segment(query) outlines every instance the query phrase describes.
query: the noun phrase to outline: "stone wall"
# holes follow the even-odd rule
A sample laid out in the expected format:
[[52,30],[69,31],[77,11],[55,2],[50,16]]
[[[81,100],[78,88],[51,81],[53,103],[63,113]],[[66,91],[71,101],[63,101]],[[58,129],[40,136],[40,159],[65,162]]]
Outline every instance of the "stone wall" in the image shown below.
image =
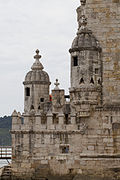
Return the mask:
[[[98,109],[94,112],[94,110],[89,118],[81,118],[85,124],[82,129],[78,128],[79,122],[78,123],[74,121],[75,124],[62,124],[62,129],[56,128],[60,126],[59,123],[57,125],[52,123],[51,126],[55,128],[49,130],[50,126],[47,126],[47,121],[45,125],[46,128],[43,131],[40,121],[40,117],[34,115],[34,120],[32,126],[35,127],[35,122],[39,120],[39,125],[37,129],[30,130],[29,122],[29,117],[23,117],[28,119],[28,124],[21,124],[16,125],[12,131],[12,138],[13,152],[12,163],[14,174],[18,176],[25,175],[33,176],[33,174],[38,174],[42,176],[49,176],[50,174],[55,176],[74,175],[79,174],[86,175],[90,175],[102,176],[103,173],[105,177],[116,173],[110,173],[116,170],[117,167],[119,170],[120,156],[120,127],[119,118],[120,116],[119,109],[110,109],[107,106],[104,110]],[[119,173],[116,174],[119,176]]]

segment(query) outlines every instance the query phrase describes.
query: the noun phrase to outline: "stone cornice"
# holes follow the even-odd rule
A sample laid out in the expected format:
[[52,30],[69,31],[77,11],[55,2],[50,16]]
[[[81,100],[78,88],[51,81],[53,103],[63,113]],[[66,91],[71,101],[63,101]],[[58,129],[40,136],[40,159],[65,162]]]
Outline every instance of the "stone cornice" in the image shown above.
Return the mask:
[[95,51],[102,52],[102,49],[99,47],[77,47],[75,48],[70,48],[69,51],[70,53],[78,51],[78,52],[81,51],[89,50],[90,51]]
[[75,131],[69,130],[60,130],[62,131],[58,130],[53,130],[55,131],[51,130],[45,130],[41,131],[43,130],[39,131],[31,131],[27,130],[29,131],[25,130],[27,131],[23,130],[15,130],[17,131],[13,130],[15,131],[11,130],[10,133],[13,134],[57,134],[55,135],[60,134],[70,134],[68,135],[75,134],[81,134],[81,131],[79,130],[73,130]]
[[120,104],[106,104],[103,106],[103,110],[107,111],[111,110],[109,111],[120,111]]
[[26,85],[32,84],[36,84],[49,85],[51,84],[51,82],[39,81],[24,81],[23,84]]
[[87,91],[93,92],[97,92],[95,91],[100,92],[101,92],[102,87],[100,85],[99,87],[94,85],[94,86],[91,87],[90,85],[89,87],[87,86],[88,87],[82,86],[78,88],[74,88],[74,87],[69,89],[70,93],[79,92],[89,92]]

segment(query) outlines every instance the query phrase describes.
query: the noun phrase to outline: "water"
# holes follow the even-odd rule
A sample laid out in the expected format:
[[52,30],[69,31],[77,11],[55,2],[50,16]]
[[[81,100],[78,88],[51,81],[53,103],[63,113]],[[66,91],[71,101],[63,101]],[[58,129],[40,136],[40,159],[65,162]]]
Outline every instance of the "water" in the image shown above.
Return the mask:
[[6,161],[8,160],[4,160],[0,159],[0,168],[4,166],[9,164],[11,161],[11,160]]
[[7,159],[1,159],[2,158],[6,158],[4,157],[8,158],[11,157],[12,153],[12,148],[8,146],[4,147],[0,146],[0,164],[0,168],[4,166],[9,164],[11,161],[10,159],[6,160]]

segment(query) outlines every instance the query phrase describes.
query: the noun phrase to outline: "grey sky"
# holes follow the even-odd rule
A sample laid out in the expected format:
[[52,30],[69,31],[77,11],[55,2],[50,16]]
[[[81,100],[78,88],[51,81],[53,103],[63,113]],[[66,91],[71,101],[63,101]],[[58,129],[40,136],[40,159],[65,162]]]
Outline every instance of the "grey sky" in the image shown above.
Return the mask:
[[35,54],[35,50],[38,48],[42,57],[41,61],[44,67],[44,70],[48,72],[52,83],[51,88],[52,90],[54,86],[55,79],[58,78],[60,83],[60,87],[65,89],[67,94],[70,86],[70,81],[69,77],[70,69],[70,56],[68,51],[75,36],[77,29],[77,20],[76,9],[80,4],[80,0],[0,0],[0,116],[11,115],[14,109],[23,112],[23,106],[24,102],[23,98],[23,87],[22,83],[26,74],[30,69],[34,61],[33,57]]

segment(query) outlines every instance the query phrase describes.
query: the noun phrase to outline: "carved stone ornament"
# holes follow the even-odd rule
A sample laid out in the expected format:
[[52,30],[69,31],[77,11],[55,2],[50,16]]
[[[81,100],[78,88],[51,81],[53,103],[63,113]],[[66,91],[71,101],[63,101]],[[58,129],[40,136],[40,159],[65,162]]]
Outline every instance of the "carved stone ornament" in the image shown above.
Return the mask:
[[86,0],[80,0],[81,4],[81,5],[85,5],[86,4]]
[[82,123],[84,122],[80,123],[79,128],[81,136],[82,135],[84,135],[87,129],[87,127],[86,123]]
[[86,19],[85,15],[82,15],[80,19],[79,24],[82,30],[83,29],[87,26],[87,17]]
[[57,81],[59,80],[57,78],[55,84],[54,82],[55,87],[54,90],[59,90],[59,87],[57,87],[61,84]]

